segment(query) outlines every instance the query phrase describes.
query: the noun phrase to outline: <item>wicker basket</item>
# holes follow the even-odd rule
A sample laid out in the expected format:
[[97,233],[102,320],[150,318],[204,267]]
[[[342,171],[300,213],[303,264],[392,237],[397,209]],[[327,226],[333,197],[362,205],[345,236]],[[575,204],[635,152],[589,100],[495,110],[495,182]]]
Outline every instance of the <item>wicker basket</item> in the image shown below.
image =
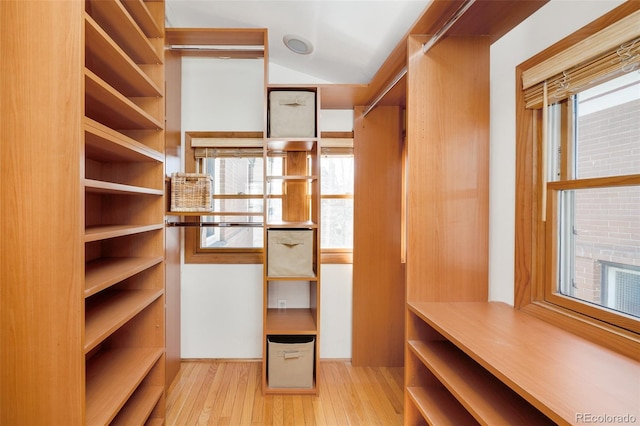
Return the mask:
[[189,173],[173,173],[171,176],[171,212],[187,212],[212,211],[212,193],[213,179],[209,174]]

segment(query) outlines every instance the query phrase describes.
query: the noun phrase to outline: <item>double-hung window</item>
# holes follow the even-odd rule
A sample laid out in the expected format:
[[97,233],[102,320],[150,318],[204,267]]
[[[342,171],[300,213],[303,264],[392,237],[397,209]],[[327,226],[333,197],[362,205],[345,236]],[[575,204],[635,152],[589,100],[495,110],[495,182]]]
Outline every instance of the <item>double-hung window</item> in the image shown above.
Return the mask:
[[518,170],[517,242],[516,259],[517,268],[516,305],[523,307],[547,307],[544,317],[617,348],[627,344],[610,342],[621,337],[638,343],[640,330],[640,31],[637,24],[640,13],[632,4],[619,20],[604,19],[605,25],[597,32],[585,35],[584,40],[565,44],[564,50],[554,46],[549,50],[555,54],[522,64],[518,70],[524,89],[519,101],[523,108],[518,115],[518,127],[523,129],[518,140],[517,166]]
[[552,255],[547,277],[546,298],[560,305],[571,307],[588,315],[594,310],[599,310],[614,323],[633,328],[633,321],[627,321],[627,317],[640,317],[640,72],[631,72],[572,94],[567,98],[548,107],[547,152],[547,195],[549,204],[546,211],[549,229],[546,244]]

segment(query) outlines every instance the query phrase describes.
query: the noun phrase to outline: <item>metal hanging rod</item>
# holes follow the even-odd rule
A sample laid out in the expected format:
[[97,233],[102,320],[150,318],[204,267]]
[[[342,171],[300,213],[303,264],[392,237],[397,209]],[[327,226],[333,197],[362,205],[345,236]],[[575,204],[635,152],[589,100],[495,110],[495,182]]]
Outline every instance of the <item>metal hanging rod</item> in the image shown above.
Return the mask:
[[459,19],[475,2],[475,0],[465,0],[454,14],[431,38],[427,43],[423,44],[422,49],[423,54],[427,53],[446,33]]
[[407,71],[406,65],[386,87],[374,100],[371,105],[367,107],[363,113],[363,116],[366,116],[370,111],[374,109],[377,105],[396,84],[406,75]]
[[[431,38],[427,43],[423,44],[422,49],[423,54],[427,53],[440,39],[459,19],[475,2],[475,0],[465,0],[458,9],[452,16]],[[405,66],[398,74],[373,101],[372,104],[367,107],[363,113],[363,116],[368,115],[386,95],[404,76],[407,72],[407,67]]]

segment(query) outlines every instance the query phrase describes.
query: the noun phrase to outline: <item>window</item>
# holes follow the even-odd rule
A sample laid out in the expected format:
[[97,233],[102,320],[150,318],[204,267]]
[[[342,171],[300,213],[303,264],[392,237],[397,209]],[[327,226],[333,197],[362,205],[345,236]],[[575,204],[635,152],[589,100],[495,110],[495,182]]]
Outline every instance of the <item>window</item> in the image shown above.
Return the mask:
[[[557,257],[551,261],[557,263],[557,276],[549,278],[555,284],[549,287],[548,299],[553,299],[556,293],[590,305],[609,309],[617,313],[634,316],[640,311],[640,302],[629,299],[613,303],[603,291],[608,275],[603,273],[603,262],[616,263],[621,270],[632,270],[640,267],[640,183],[637,179],[640,173],[640,72],[626,74],[577,93],[549,107],[548,150],[555,158],[547,158],[549,189],[555,198],[551,203],[558,211],[548,213],[555,230],[547,244],[556,244]],[[640,287],[616,294],[619,299],[640,292]],[[617,285],[612,281],[608,287],[613,293]],[[564,131],[563,122],[568,122],[570,131]],[[563,304],[563,299],[558,299],[556,303]]]
[[582,30],[518,67],[524,89],[519,99],[518,128],[522,129],[517,144],[517,156],[516,305],[580,334],[621,351],[631,353],[638,349],[640,325],[640,119],[640,36],[637,32],[638,6],[627,4]]
[[203,216],[200,222],[219,224],[218,226],[206,226],[201,228],[200,235],[200,248],[206,249],[215,248],[240,249],[259,248],[263,247],[263,230],[262,226],[263,208],[263,165],[262,150],[252,149],[213,149],[201,148],[196,150],[196,157],[201,165],[201,172],[210,174],[213,178],[213,211],[218,212],[225,212],[225,215],[213,216]]
[[[265,206],[263,194],[265,167],[269,175],[282,175],[283,158],[278,156],[263,157],[261,132],[195,132],[187,134],[187,141],[192,149],[192,155],[187,155],[186,166],[187,170],[211,174],[214,182],[213,201],[215,215],[205,216],[193,218],[194,226],[187,229],[185,241],[185,260],[189,263],[260,263],[264,245],[264,230],[262,223],[265,213],[271,217],[281,217],[281,199],[271,196]],[[348,263],[352,262],[353,236],[353,202],[354,164],[352,135],[345,136],[341,133],[323,140],[320,162],[321,176],[321,232],[322,261],[326,263]],[[269,193],[277,195],[278,184],[268,188]]]
[[321,174],[321,246],[326,254],[330,252],[337,256],[352,252],[353,246],[354,168],[353,143],[352,139],[325,139],[323,144],[320,162]]

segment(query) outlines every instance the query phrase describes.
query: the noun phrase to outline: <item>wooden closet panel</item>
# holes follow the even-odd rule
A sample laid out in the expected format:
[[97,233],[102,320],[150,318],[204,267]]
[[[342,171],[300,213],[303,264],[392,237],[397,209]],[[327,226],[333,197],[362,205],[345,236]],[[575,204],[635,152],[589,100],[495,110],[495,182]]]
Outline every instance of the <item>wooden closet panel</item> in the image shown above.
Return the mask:
[[[181,353],[180,348],[180,286],[181,266],[180,261],[181,239],[181,228],[175,227],[165,227],[165,277],[166,327],[166,386],[169,387],[180,370]],[[166,80],[165,107],[166,114],[165,129],[165,168],[167,177],[174,172],[180,171],[181,147],[181,91],[182,69],[182,56],[170,50],[165,50],[165,76]],[[165,194],[170,194],[168,181]],[[169,196],[165,196],[165,203],[169,204]],[[170,210],[167,205],[166,211]]]
[[402,111],[400,107],[377,107],[366,116],[362,116],[363,108],[357,108],[354,130],[355,172],[353,290],[353,311],[352,362],[354,366],[403,366],[404,312],[404,266],[401,262],[402,147]]
[[49,2],[4,2],[0,3],[0,54],[2,65],[0,76],[0,166],[2,176],[0,190],[0,291],[2,331],[0,335],[0,425],[22,425],[42,423],[76,425],[84,423],[84,365],[82,356],[84,255],[83,244],[83,189],[81,179],[83,93],[81,85],[83,68],[82,25],[84,1]]
[[408,131],[407,242],[407,300],[412,301],[486,301],[488,297],[488,246],[489,120],[489,37],[448,37],[442,40],[425,55],[420,50],[427,37],[411,37],[409,41],[409,55],[407,97]]

